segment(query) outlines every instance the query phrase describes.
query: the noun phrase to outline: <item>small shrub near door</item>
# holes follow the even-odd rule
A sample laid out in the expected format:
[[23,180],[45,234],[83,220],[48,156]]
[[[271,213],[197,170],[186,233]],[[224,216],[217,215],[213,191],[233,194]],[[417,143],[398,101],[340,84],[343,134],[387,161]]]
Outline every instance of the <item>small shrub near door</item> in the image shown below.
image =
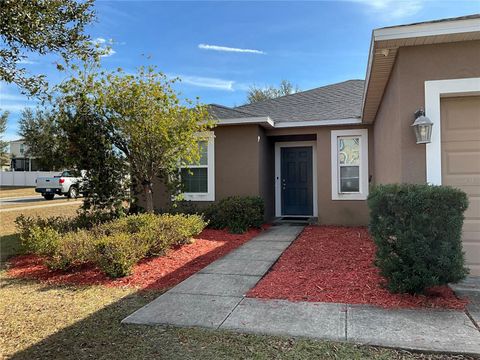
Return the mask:
[[210,228],[219,229],[223,229],[228,228],[233,233],[242,233],[253,227],[258,228],[263,224],[264,218],[264,202],[262,198],[258,197],[247,197],[233,196],[224,199],[206,209],[205,212],[205,216],[209,221]]
[[464,213],[468,206],[468,202],[466,194],[460,190],[449,187],[440,186],[401,184],[375,186],[371,192],[368,201],[371,212],[370,231],[377,246],[376,264],[387,281],[386,286],[391,292],[410,293],[422,293],[429,287],[457,282],[463,279],[468,272],[464,265],[464,258],[461,239]]

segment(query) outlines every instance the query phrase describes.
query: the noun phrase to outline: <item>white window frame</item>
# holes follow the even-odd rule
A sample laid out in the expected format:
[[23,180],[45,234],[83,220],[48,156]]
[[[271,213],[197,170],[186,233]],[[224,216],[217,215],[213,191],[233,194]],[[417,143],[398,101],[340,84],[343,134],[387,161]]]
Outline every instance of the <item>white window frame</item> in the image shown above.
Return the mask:
[[[353,129],[349,130],[331,130],[331,164],[332,196],[332,200],[367,200],[369,188],[368,176],[369,178],[368,161],[368,129]],[[338,160],[338,137],[358,137],[360,141],[360,154],[359,177],[359,192],[352,192],[344,193],[340,192],[340,176],[339,174],[340,168]]]
[[191,165],[187,167],[180,167],[183,168],[203,168],[207,167],[207,192],[201,193],[183,193],[184,200],[191,201],[215,201],[215,149],[214,142],[215,136],[213,131],[209,131],[198,135],[200,137],[204,137],[203,141],[207,140],[207,165]]
[[442,170],[441,147],[441,98],[449,96],[459,96],[480,95],[480,77],[476,78],[471,78],[453,79],[425,81],[425,109],[426,115],[431,119],[433,123],[431,139],[431,143],[426,145],[426,179],[427,183],[435,185],[442,185]]

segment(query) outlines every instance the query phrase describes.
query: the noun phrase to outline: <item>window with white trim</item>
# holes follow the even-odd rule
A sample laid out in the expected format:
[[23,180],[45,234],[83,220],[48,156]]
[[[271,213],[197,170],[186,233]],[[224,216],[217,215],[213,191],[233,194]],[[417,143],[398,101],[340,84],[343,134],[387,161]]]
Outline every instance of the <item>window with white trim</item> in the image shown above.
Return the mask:
[[215,196],[214,181],[214,137],[213,132],[210,132],[205,139],[198,142],[200,153],[200,160],[195,164],[191,164],[180,168],[181,180],[184,191],[183,195],[185,200],[196,201],[214,201]]
[[332,168],[332,200],[365,200],[368,195],[368,130],[364,129],[356,129],[354,130],[335,130],[331,132]]

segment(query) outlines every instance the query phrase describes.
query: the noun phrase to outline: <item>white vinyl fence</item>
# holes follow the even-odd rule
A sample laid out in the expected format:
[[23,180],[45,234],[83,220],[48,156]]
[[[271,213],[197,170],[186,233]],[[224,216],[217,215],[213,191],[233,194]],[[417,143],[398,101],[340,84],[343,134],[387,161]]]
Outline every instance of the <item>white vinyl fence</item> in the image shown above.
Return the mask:
[[45,176],[49,177],[58,175],[62,172],[56,171],[57,172],[49,171],[0,171],[0,186],[34,186],[36,185],[35,181],[37,177],[41,177]]

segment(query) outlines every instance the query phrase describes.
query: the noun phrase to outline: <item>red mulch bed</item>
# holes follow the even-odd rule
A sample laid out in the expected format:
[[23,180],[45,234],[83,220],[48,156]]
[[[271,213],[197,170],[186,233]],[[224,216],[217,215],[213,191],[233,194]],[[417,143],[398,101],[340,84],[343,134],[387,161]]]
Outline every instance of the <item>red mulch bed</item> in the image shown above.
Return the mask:
[[82,266],[69,272],[51,271],[43,265],[40,257],[33,255],[22,255],[10,259],[8,274],[13,277],[39,280],[49,284],[100,285],[112,287],[130,286],[142,289],[155,290],[164,289],[174,286],[217,259],[251,239],[263,230],[253,229],[243,234],[231,234],[223,230],[205,229],[196,239],[195,243],[171,249],[165,256],[145,259],[135,266],[133,274],[127,277],[116,279],[111,279],[106,276],[97,268],[93,266]]
[[379,275],[379,271],[373,264],[375,253],[375,246],[366,228],[360,227],[350,228],[342,227],[308,226],[299,237],[284,253],[268,274],[247,295],[251,297],[273,299],[285,299],[293,301],[326,302],[357,304],[369,304],[387,308],[415,308],[420,307],[435,308],[464,309],[468,301],[457,298],[449,287],[445,286],[433,288],[424,296],[416,296],[401,294],[392,294],[380,285],[385,279]]

